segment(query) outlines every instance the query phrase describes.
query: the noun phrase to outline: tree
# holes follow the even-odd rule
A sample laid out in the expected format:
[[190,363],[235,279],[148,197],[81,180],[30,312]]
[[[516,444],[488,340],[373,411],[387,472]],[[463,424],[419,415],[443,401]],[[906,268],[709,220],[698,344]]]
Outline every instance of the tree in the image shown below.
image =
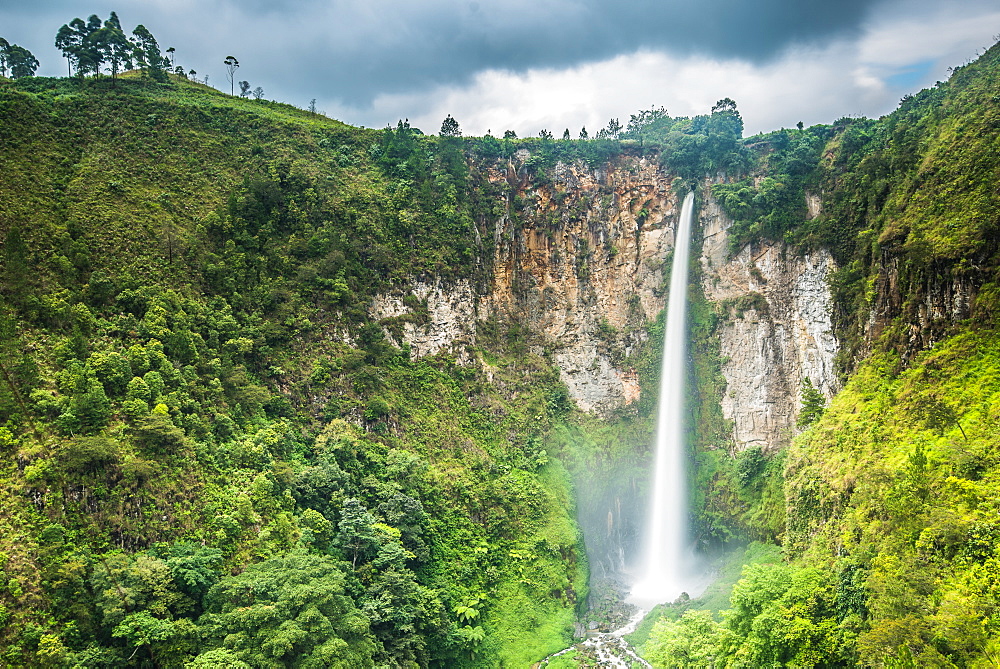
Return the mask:
[[263,98],[264,94],[264,90],[261,86],[257,86],[252,93],[255,99],[255,100],[259,100]]
[[589,138],[589,134],[585,126],[583,126],[580,131],[579,135],[579,139],[584,140],[590,139]]
[[114,80],[122,69],[128,69],[132,67],[132,58],[134,47],[125,34],[116,13],[112,12],[101,29],[97,30],[90,38],[96,49],[101,55],[101,60],[110,63],[112,76]]
[[824,411],[826,401],[823,395],[812,383],[810,378],[806,377],[803,381],[801,387],[801,392],[802,404],[797,422],[798,427],[805,427],[817,421]]
[[353,668],[372,667],[376,644],[369,629],[369,620],[355,605],[345,590],[345,576],[331,557],[294,552],[250,566],[243,574],[223,578],[210,589],[205,599],[208,611],[199,621],[207,648],[225,647],[241,660],[257,667],[283,666]]
[[617,118],[613,118],[609,120],[608,125],[606,129],[606,134],[609,138],[617,140],[622,130],[622,126]]
[[623,134],[624,137],[642,140],[651,139],[665,140],[674,122],[663,106],[641,111],[637,114],[630,115],[630,119]]
[[567,140],[571,139],[570,131],[567,127],[564,131],[562,138],[563,140]]
[[506,130],[503,137],[506,141],[507,140],[517,139],[517,135],[515,131],[511,130]]
[[166,52],[170,61],[170,66],[174,68],[174,61],[176,49],[172,46],[168,48],[167,47]]
[[33,76],[39,65],[38,60],[27,49],[15,44],[10,44],[7,48],[3,50],[8,64],[11,71],[11,77],[15,79],[23,77],[28,77]]
[[77,34],[68,24],[64,24],[57,33],[55,40],[55,47],[63,52],[63,56],[67,59],[68,74],[72,77],[72,69],[75,58],[75,49],[78,44],[78,38]]
[[713,114],[718,112],[725,113],[737,113],[737,105],[735,101],[728,97],[720,100],[710,109]]
[[160,51],[157,40],[153,36],[141,23],[133,31],[134,38],[132,41],[136,60],[140,67],[143,67],[145,73],[157,80],[164,80],[163,68],[165,61]]
[[95,77],[99,75],[104,62],[104,56],[94,35],[102,28],[103,23],[97,14],[92,14],[82,27],[77,28],[83,35],[81,42],[80,59],[80,66],[84,73],[91,72]]
[[463,135],[458,122],[449,113],[441,124],[440,136],[445,137],[459,137]]
[[173,423],[164,404],[158,404],[149,415],[138,420],[133,430],[133,436],[136,444],[145,451],[158,455],[170,455],[182,452],[185,446],[185,433]]
[[247,81],[240,81],[239,86],[241,90],[240,97],[242,98],[248,96],[250,92],[250,83]]
[[6,77],[8,64],[7,57],[7,50],[10,46],[6,39],[0,37],[0,76]]
[[718,101],[712,108],[712,112],[709,130],[710,134],[714,131],[720,130],[725,133],[730,134],[737,138],[742,137],[743,127],[743,123],[742,118],[738,111],[736,102],[730,98],[725,98]]
[[231,85],[231,95],[234,95],[234,78],[236,69],[239,68],[239,62],[234,56],[230,55],[225,58],[224,62],[227,72],[227,76]]
[[352,566],[357,567],[359,559],[365,560],[373,554],[377,546],[377,537],[374,527],[376,521],[369,511],[356,499],[351,498],[345,501],[341,510],[341,519],[338,526],[337,542],[345,557],[351,559]]
[[543,128],[543,129],[539,131],[539,137],[543,140],[553,140],[553,134],[548,130]]
[[55,46],[61,50],[67,59],[71,75],[74,66],[77,74],[83,76],[87,73],[95,70],[99,65],[100,54],[96,50],[91,39],[92,34],[101,27],[101,20],[94,14],[86,24],[81,18],[75,18],[68,24],[64,24],[57,33]]

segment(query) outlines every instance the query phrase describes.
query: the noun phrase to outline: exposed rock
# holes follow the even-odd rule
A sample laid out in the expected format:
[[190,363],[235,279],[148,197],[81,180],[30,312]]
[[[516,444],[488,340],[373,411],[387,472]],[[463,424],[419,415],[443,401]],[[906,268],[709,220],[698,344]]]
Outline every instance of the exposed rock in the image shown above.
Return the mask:
[[855,353],[861,358],[868,354],[871,345],[896,318],[904,316],[909,325],[900,346],[903,357],[909,359],[943,338],[953,324],[973,316],[972,307],[979,289],[987,279],[977,258],[965,259],[969,267],[966,271],[956,272],[946,264],[927,266],[923,272],[907,278],[901,277],[898,252],[884,250],[878,262],[878,271],[874,285],[874,294],[868,321],[863,330],[863,347]]
[[819,216],[822,212],[822,200],[820,195],[807,192],[805,196],[807,211],[807,220],[811,220]]
[[[581,409],[603,416],[639,398],[638,376],[616,365],[644,337],[643,326],[662,309],[663,262],[670,250],[679,207],[670,188],[670,177],[646,159],[625,159],[614,169],[594,170],[580,163],[555,165],[548,173],[549,186],[534,188],[523,166],[531,154],[521,149],[506,166],[490,168],[490,179],[510,185],[511,195],[505,203],[508,213],[496,224],[492,283],[484,294],[477,294],[466,281],[450,286],[417,282],[401,294],[379,296],[370,306],[373,318],[394,320],[401,333],[399,344],[408,343],[414,356],[446,351],[467,362],[466,344],[475,342],[478,319],[511,319],[525,324],[543,343],[538,347],[550,351],[571,396]],[[422,324],[403,300],[407,292],[427,301],[428,318]],[[388,322],[385,331],[394,336]]]
[[[525,320],[533,331],[543,335],[573,399],[582,409],[602,416],[638,398],[638,383],[617,366],[612,351],[617,347],[625,354],[638,342],[624,331],[650,321],[663,307],[663,261],[673,246],[673,230],[680,210],[670,187],[671,177],[661,171],[656,163],[641,159],[627,159],[611,170],[593,170],[580,163],[569,165],[559,163],[548,172],[552,187],[520,191],[527,204],[503,219],[498,227],[494,277],[489,299],[491,313]],[[511,172],[518,169],[511,163],[505,172],[495,171],[490,178],[511,182]]]
[[[467,344],[474,343],[477,299],[468,281],[460,281],[446,287],[439,282],[432,284],[417,281],[409,287],[407,294],[426,302],[427,319],[404,320],[406,316],[415,314],[414,309],[404,303],[404,294],[394,294],[378,296],[373,301],[370,308],[371,317],[381,320],[388,319],[399,319],[402,330],[402,340],[395,344],[409,344],[412,356],[419,357],[436,354],[443,351],[454,355],[461,364],[469,361]],[[386,327],[386,335],[395,340],[391,331]]]
[[728,229],[731,223],[712,198],[702,206],[701,217],[705,239],[701,260],[703,271],[703,288],[708,298],[719,303],[728,317],[720,328],[721,350],[724,361],[722,371],[727,381],[727,390],[722,402],[723,416],[733,421],[735,448],[741,450],[756,444],[768,450],[782,446],[793,435],[800,406],[800,386],[807,377],[828,398],[839,388],[833,362],[838,348],[831,321],[832,300],[827,283],[828,276],[836,267],[828,251],[798,255],[781,244],[746,246],[730,259],[728,255]]
[[[508,163],[489,167],[488,178],[510,188],[502,203],[505,211],[494,231],[493,273],[489,285],[477,292],[468,281],[451,284],[416,282],[404,293],[381,296],[372,302],[371,313],[417,357],[446,351],[464,364],[473,361],[467,350],[476,342],[478,321],[493,318],[521,322],[538,337],[534,346],[550,353],[571,396],[582,410],[603,416],[639,399],[638,375],[624,366],[625,357],[644,335],[644,327],[663,309],[664,262],[671,250],[680,206],[670,187],[672,177],[646,158],[624,158],[608,169],[590,169],[582,163],[558,164],[548,170],[545,187],[535,187],[526,167],[531,155],[522,150]],[[729,259],[727,231],[731,223],[711,196],[700,205],[704,242],[701,260],[705,294],[730,314],[719,329],[727,388],[721,407],[726,418],[733,420],[736,450],[758,443],[769,450],[780,446],[794,433],[802,381],[807,377],[828,397],[838,389],[833,363],[838,347],[832,328],[827,277],[834,268],[833,258],[825,251],[798,256],[780,244],[745,248]],[[404,302],[407,292],[426,303],[426,314],[409,298]]]

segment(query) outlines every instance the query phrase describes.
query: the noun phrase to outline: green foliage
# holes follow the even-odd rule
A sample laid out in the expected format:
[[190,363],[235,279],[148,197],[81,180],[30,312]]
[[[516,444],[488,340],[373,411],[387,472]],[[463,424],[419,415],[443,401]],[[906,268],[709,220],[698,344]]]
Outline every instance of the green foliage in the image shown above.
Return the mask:
[[762,240],[785,241],[794,245],[813,246],[822,243],[822,229],[817,227],[820,223],[807,221],[805,189],[815,186],[819,157],[830,131],[824,126],[815,126],[805,131],[794,132],[783,130],[746,140],[756,152],[759,166],[757,174],[740,181],[716,184],[711,191],[734,223],[729,232],[730,249],[735,253],[748,243]]
[[[521,666],[563,646],[588,595],[586,552],[572,515],[575,502],[618,542],[631,532],[620,511],[608,525],[608,481],[641,487],[656,398],[662,322],[600,327],[607,353],[636,370],[643,398],[607,423],[580,416],[539,340],[517,320],[486,320],[458,363],[446,354],[412,360],[402,335],[429,318],[427,303],[409,291],[412,281],[489,283],[498,222],[530,216],[543,234],[556,235],[540,214],[549,205],[571,217],[614,204],[612,193],[588,203],[553,186],[557,162],[603,167],[626,156],[655,155],[685,183],[721,172],[746,178],[713,190],[736,222],[730,233],[739,245],[767,239],[831,248],[843,267],[833,281],[838,321],[858,351],[871,305],[887,303],[885,341],[898,355],[872,358],[822,416],[816,395],[804,396],[803,416],[819,419],[785,455],[751,449],[733,458],[718,401],[724,388],[716,331],[727,310],[762,309],[759,295],[714,308],[692,288],[692,493],[698,541],[713,546],[747,536],[783,539],[790,563],[748,568],[724,619],[680,608],[648,633],[652,655],[760,666],[874,662],[976,666],[996,655],[996,525],[993,497],[997,353],[989,335],[945,338],[947,327],[930,316],[936,348],[918,360],[901,345],[937,275],[968,283],[971,313],[988,325],[996,316],[995,144],[996,50],[880,121],[853,120],[741,141],[742,122],[732,100],[722,99],[708,115],[676,120],[659,108],[610,124],[593,139],[460,137],[456,123],[432,138],[403,122],[383,130],[356,129],[285,105],[228,96],[164,72],[159,46],[146,28],[136,27],[131,54],[122,50],[119,20],[71,21],[56,39],[82,76],[110,69],[113,77],[19,78],[0,93],[2,252],[0,256],[0,447],[6,450],[0,518],[2,661],[13,666]],[[618,252],[579,241],[577,279],[593,279],[596,256]],[[368,313],[374,295],[399,295],[404,313],[378,322]],[[805,192],[825,191],[824,214],[806,221]],[[640,229],[653,214],[640,201],[633,212]],[[116,76],[132,56],[144,72]],[[898,282],[877,281],[888,266],[898,267]],[[884,290],[899,285],[898,310]],[[640,342],[627,357],[620,341]]]
[[811,379],[807,377],[803,380],[801,387],[801,398],[802,402],[797,423],[798,427],[805,427],[817,421],[821,417],[826,405],[826,399],[822,394],[812,383]]
[[[918,323],[925,287],[953,281],[982,292],[969,316],[995,323],[997,294],[988,288],[995,281],[998,253],[995,212],[999,196],[989,184],[998,167],[999,138],[996,129],[997,72],[1000,52],[995,44],[975,62],[955,70],[948,81],[903,98],[897,110],[879,121],[860,120],[841,125],[841,131],[829,148],[835,157],[825,166],[823,186],[831,190],[823,217],[824,237],[842,266],[835,283],[838,308],[834,315],[846,342],[842,368],[849,372],[859,360],[867,325],[864,314],[884,303],[892,306],[881,316],[880,327],[899,317],[906,323]],[[948,333],[950,319],[941,313],[922,326],[920,348]],[[905,326],[887,330],[888,343],[906,358],[912,342]],[[896,272],[891,296],[881,278],[889,272]]]
[[30,51],[16,44],[11,44],[0,38],[0,76],[6,76],[6,69],[10,68],[10,76],[14,79],[25,77],[32,77],[39,66],[39,62]]
[[[995,595],[991,580],[994,543],[983,503],[989,498],[996,461],[988,446],[995,439],[991,406],[998,391],[996,372],[999,358],[992,330],[958,335],[920,356],[910,368],[895,376],[887,374],[886,356],[879,356],[863,366],[818,422],[789,453],[788,470],[789,531],[786,542],[803,560],[816,561],[836,551],[840,585],[839,606],[867,619],[859,630],[858,648],[869,657],[893,657],[903,645],[919,665],[939,663],[944,656],[957,664],[973,665],[983,660],[995,624],[987,610]],[[833,469],[827,463],[835,460],[844,463]]]
[[655,623],[650,636],[650,640],[644,649],[643,656],[655,667],[686,666],[706,666],[723,657],[725,649],[733,643],[733,634],[726,627],[713,620],[711,611],[700,611],[688,610],[677,622],[662,618]]
[[[17,582],[0,600],[10,614],[1,642],[8,664],[254,666],[302,660],[326,667],[342,654],[344,666],[476,666],[537,657],[566,643],[586,589],[584,552],[572,516],[568,477],[545,447],[552,425],[575,412],[551,362],[527,352],[524,332],[479,354],[494,361],[502,392],[476,367],[463,367],[444,356],[412,361],[396,344],[404,326],[427,320],[427,303],[404,291],[405,316],[378,324],[368,314],[369,300],[421,277],[482,280],[492,257],[494,201],[473,187],[486,179],[471,170],[459,137],[427,137],[407,126],[384,131],[356,129],[279,104],[232,98],[182,79],[159,83],[149,56],[142,75],[77,80],[25,79],[3,90],[0,132],[11,167],[0,174],[3,365],[7,375],[0,385],[0,446],[10,451],[2,482],[16,493],[2,500],[0,551],[15,550]],[[280,587],[257,595],[257,608],[238,598],[245,583],[293,583],[297,570],[317,580],[319,593],[341,593],[300,609]],[[454,607],[478,598],[475,620],[459,616]]]
[[240,575],[224,578],[211,588],[206,597],[207,612],[199,622],[211,645],[224,646],[243,662],[257,667],[302,666],[319,666],[349,668],[374,666],[375,643],[368,630],[368,621],[345,592],[345,576],[335,561],[329,558],[301,553],[292,553],[250,567]]

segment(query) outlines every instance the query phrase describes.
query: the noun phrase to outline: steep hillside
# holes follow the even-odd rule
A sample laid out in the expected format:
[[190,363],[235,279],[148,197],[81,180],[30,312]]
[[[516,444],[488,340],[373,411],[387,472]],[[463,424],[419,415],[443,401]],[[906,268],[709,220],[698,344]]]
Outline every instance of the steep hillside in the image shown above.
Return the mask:
[[380,319],[368,315],[372,298],[421,276],[478,284],[486,279],[495,220],[487,182],[474,189],[460,140],[428,138],[402,124],[389,132],[357,129],[283,105],[235,99],[181,79],[165,85],[128,77],[115,82],[27,79],[0,89],[0,233],[3,237],[1,417],[3,450],[0,550],[6,579],[1,596],[3,661],[8,665],[159,666],[295,663],[329,666],[523,665],[566,643],[586,591],[586,567],[568,474],[540,446],[554,422],[573,411],[552,362],[528,349],[515,321],[484,318],[484,336],[460,353],[483,364],[458,366],[451,351],[417,359],[385,338],[429,319],[427,298],[404,295],[405,312]]
[[[786,162],[765,156],[757,182],[715,187],[742,243],[767,246],[783,241],[805,252],[826,247],[841,268],[831,276],[836,332],[844,347],[839,364],[847,383],[823,414],[790,448],[768,460],[746,454],[738,459],[737,470],[747,472],[743,487],[784,488],[780,541],[785,560],[746,566],[724,613],[698,611],[699,602],[682,604],[656,622],[643,649],[656,666],[696,665],[713,657],[716,666],[995,666],[1000,655],[995,517],[999,500],[996,404],[1000,387],[997,322],[1000,233],[1000,47],[995,46],[976,62],[955,70],[949,81],[904,99],[896,112],[880,120],[842,119],[833,126],[813,166],[800,172],[801,186],[813,194],[788,206],[773,198],[771,208],[748,210],[796,177]],[[766,152],[789,141],[773,136],[752,141],[767,142]]]
[[234,98],[185,79],[23,79],[0,83],[0,373],[0,481],[1,661],[15,666],[526,666],[567,643],[583,619],[613,624],[615,588],[637,544],[646,489],[662,339],[663,277],[669,266],[680,191],[699,192],[698,262],[690,283],[692,524],[703,549],[759,539],[784,548],[756,548],[723,618],[682,602],[648,630],[644,652],[666,667],[679,658],[740,666],[894,664],[985,666],[996,657],[995,474],[1000,150],[1000,53],[996,47],[934,89],[907,98],[884,120],[855,119],[739,140],[743,125],[731,99],[693,120],[644,111],[618,136],[586,141],[428,136],[404,123],[380,130],[354,128],[286,105]]

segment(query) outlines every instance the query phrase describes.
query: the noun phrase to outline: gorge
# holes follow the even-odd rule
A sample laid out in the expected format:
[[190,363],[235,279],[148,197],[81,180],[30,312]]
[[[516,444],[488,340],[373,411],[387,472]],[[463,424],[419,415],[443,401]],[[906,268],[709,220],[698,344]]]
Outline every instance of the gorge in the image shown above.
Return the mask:
[[[2,237],[0,443],[5,452],[0,500],[0,657],[7,666],[530,666],[579,637],[623,624],[622,600],[640,570],[659,399],[680,387],[659,371],[664,349],[680,350],[665,321],[667,306],[687,303],[683,459],[686,515],[661,524],[685,527],[697,552],[735,555],[714,591],[659,607],[630,639],[651,665],[784,666],[986,666],[998,651],[1000,548],[997,529],[998,284],[1000,53],[996,46],[938,86],[905,98],[894,114],[744,137],[735,103],[691,119],[652,115],[614,138],[567,140],[425,135],[405,122],[380,130],[356,128],[286,105],[225,95],[182,77],[0,80],[0,233]],[[690,272],[667,294],[669,270],[682,264],[683,211],[692,211]],[[570,652],[548,666],[577,666]]]

